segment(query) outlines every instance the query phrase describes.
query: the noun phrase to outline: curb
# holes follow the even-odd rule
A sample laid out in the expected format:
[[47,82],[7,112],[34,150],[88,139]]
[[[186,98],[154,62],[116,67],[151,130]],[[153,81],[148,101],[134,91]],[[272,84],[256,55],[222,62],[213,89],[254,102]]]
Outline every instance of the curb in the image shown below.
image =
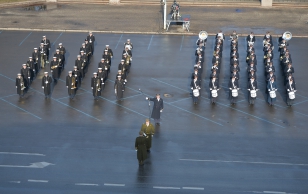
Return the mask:
[[[47,29],[27,28],[0,28],[0,30],[7,31],[28,31],[47,32],[81,32],[88,33],[89,31],[97,33],[101,33],[118,34],[141,34],[160,35],[179,35],[194,36],[198,36],[199,33],[186,32],[180,33],[182,32],[150,32],[134,31],[130,32],[124,31],[111,31],[91,30],[79,30],[59,29],[56,30],[52,29]],[[308,38],[308,35],[292,35],[292,37],[299,38]],[[258,37],[262,37],[266,34],[253,34]],[[239,32],[238,36],[247,36],[250,34],[240,34]],[[208,33],[209,36],[214,36],[217,34],[215,33]],[[278,37],[282,34],[272,34],[272,36],[277,37]]]

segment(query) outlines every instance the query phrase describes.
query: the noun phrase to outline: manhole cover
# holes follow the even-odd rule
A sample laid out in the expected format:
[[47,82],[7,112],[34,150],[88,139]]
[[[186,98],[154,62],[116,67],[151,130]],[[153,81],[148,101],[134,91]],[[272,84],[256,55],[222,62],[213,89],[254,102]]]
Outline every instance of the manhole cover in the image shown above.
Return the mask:
[[170,94],[164,94],[164,97],[169,98],[173,96]]

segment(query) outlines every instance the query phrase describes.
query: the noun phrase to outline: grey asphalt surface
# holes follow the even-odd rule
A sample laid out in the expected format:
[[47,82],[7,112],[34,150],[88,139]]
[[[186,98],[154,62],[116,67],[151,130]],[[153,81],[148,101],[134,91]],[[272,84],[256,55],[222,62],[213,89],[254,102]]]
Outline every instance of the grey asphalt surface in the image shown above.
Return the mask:
[[[27,11],[22,8],[18,8],[0,9],[0,28],[28,28],[58,30],[79,30],[132,32],[164,33],[163,26],[163,16],[162,7],[157,5],[146,6],[142,5],[138,6],[134,5],[94,5],[78,4],[66,5],[60,4],[57,9],[47,9],[47,11]],[[180,14],[191,14],[191,22],[190,33],[199,33],[200,30],[206,30],[207,32],[216,34],[219,30],[223,30],[226,34],[236,30],[240,34],[247,34],[253,31],[257,34],[264,34],[264,31],[268,30],[275,34],[279,35],[286,31],[291,31],[294,36],[306,36],[308,32],[308,19],[307,8],[293,8],[289,7],[281,8],[243,7],[215,7],[193,6],[181,6]],[[171,26],[169,33],[178,33],[189,34],[180,27]]]
[[[42,35],[46,35],[52,43],[51,54],[55,52],[55,47],[61,41],[67,49],[65,70],[60,77],[64,81],[67,70],[72,70],[80,46],[87,34],[82,33],[0,31],[0,53],[2,69],[0,75],[0,121],[0,193],[10,194],[23,193],[145,193],[236,193],[279,192],[303,194],[308,192],[307,116],[308,90],[305,83],[308,38],[292,38],[289,48],[292,55],[298,91],[294,106],[288,109],[285,102],[286,95],[283,87],[282,74],[278,64],[278,54],[275,48],[275,64],[277,71],[279,93],[276,106],[270,108],[266,103],[263,68],[261,62],[263,55],[261,38],[257,38],[256,51],[258,62],[258,78],[260,90],[255,106],[249,107],[245,86],[247,82],[245,68],[246,45],[243,36],[239,41],[241,76],[240,84],[241,90],[238,104],[231,107],[227,98],[228,92],[225,88],[229,79],[229,42],[225,41],[223,54],[222,71],[220,77],[221,89],[217,105],[213,106],[208,101],[209,90],[208,86],[214,38],[210,35],[205,53],[205,63],[202,78],[203,85],[200,104],[194,106],[189,95],[190,76],[192,72],[196,37],[188,36],[125,34],[95,34],[97,40],[94,55],[87,74],[74,100],[69,100],[64,82],[60,81],[54,87],[51,99],[45,100],[41,86],[42,69],[23,100],[18,98],[15,87],[15,78],[21,67],[31,54],[33,48],[38,46]],[[156,128],[156,133],[153,138],[153,148],[144,167],[139,167],[137,162],[134,142],[142,124],[149,113],[148,104],[138,90],[140,87],[146,95],[171,94],[170,98],[163,97],[165,103],[161,126]],[[129,37],[134,45],[132,67],[123,101],[117,103],[113,91],[113,83],[123,47],[123,43]],[[91,93],[90,82],[92,72],[96,71],[105,44],[109,44],[114,54],[110,77],[102,97],[95,102]],[[27,166],[39,162],[47,162],[53,164],[42,168],[28,168],[15,166]],[[16,165],[9,168],[2,165]],[[93,185],[75,185],[80,183]],[[13,153],[30,153],[25,155]]]

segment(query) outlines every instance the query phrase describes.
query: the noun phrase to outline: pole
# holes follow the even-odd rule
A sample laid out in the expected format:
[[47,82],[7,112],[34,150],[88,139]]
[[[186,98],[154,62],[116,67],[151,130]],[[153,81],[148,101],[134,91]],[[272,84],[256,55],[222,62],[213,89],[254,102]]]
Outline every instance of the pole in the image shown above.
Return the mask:
[[167,13],[166,15],[167,11],[167,4],[166,0],[162,0],[164,1],[164,29],[166,29],[166,17]]

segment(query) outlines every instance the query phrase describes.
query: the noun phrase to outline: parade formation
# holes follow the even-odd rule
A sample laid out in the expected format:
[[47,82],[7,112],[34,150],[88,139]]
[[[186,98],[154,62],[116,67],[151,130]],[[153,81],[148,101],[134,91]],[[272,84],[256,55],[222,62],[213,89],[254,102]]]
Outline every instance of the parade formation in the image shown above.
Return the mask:
[[[258,85],[261,81],[256,77],[257,67],[258,66],[256,52],[262,52],[254,49],[256,39],[252,31],[245,39],[247,44],[245,58],[247,65],[246,70],[248,79],[247,86],[240,87],[239,82],[240,78],[239,74],[240,70],[239,64],[240,54],[238,50],[239,45],[238,41],[239,37],[235,30],[230,36],[230,63],[222,64],[222,60],[223,46],[226,38],[222,31],[218,32],[215,37],[215,42],[213,51],[211,72],[209,76],[209,84],[202,87],[203,78],[202,74],[204,67],[205,52],[208,35],[206,31],[201,31],[196,42],[197,47],[195,51],[195,63],[190,83],[191,94],[194,106],[199,103],[202,88],[210,91],[210,101],[212,105],[216,104],[219,94],[220,87],[219,77],[222,66],[230,65],[230,78],[226,87],[229,91],[229,99],[231,105],[235,105],[239,96],[241,90],[248,89],[248,101],[249,105],[254,105],[259,90]],[[22,99],[27,92],[40,71],[44,69],[45,71],[41,81],[41,86],[44,92],[46,98],[50,98],[52,94],[52,89],[58,81],[66,65],[66,50],[62,43],[59,44],[52,58],[49,60],[50,50],[50,40],[44,35],[39,47],[34,49],[32,55],[22,67],[20,71],[17,75],[16,82],[17,93]],[[68,71],[65,81],[69,98],[73,100],[86,75],[94,53],[95,43],[95,37],[90,31],[89,34],[81,45],[72,71]],[[291,32],[285,32],[279,39],[278,50],[280,63],[280,67],[283,71],[285,89],[287,94],[286,101],[288,106],[292,106],[295,98],[296,86],[293,74],[294,70],[292,63],[291,55],[287,47],[292,36]],[[268,31],[264,36],[263,41],[263,63],[264,69],[267,99],[268,104],[272,106],[275,104],[278,87],[276,81],[276,68],[273,61],[274,53],[274,45],[271,34]],[[125,43],[121,54],[122,58],[118,65],[114,83],[114,91],[116,100],[122,101],[125,91],[125,87],[128,82],[128,76],[132,66],[133,45],[129,38]],[[97,72],[93,73],[90,85],[94,99],[97,100],[102,96],[110,74],[110,69],[114,53],[108,44],[102,52],[102,57],[99,63]],[[137,137],[135,144],[139,165],[143,165],[151,146],[152,138],[155,132],[155,128],[148,118],[141,128],[139,137]],[[154,119],[155,126],[160,125],[160,117],[164,107],[159,93],[154,98],[146,97],[149,102],[150,108],[150,100],[154,102],[150,118]],[[49,64],[50,72],[46,70]]]

